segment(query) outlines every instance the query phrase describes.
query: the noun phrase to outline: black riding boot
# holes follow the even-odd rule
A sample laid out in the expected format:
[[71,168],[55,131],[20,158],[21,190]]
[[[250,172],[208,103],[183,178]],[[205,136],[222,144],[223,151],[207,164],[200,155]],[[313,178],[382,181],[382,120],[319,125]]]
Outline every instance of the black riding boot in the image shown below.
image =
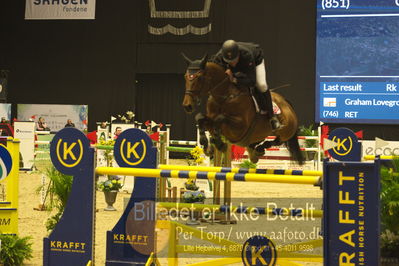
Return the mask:
[[276,116],[274,114],[273,109],[273,105],[270,90],[265,91],[267,92],[262,93],[262,94],[264,97],[266,104],[265,108],[267,112],[268,118],[270,119],[271,125],[273,130],[276,130],[280,128],[281,126],[280,122]]

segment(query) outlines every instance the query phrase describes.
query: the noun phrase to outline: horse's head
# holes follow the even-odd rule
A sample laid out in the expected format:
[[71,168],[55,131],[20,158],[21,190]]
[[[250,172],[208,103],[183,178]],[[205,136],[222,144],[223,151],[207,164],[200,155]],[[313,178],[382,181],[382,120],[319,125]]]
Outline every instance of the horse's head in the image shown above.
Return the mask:
[[188,66],[185,75],[185,94],[182,105],[186,113],[191,113],[195,110],[195,106],[194,102],[199,104],[201,93],[204,88],[208,88],[209,85],[205,76],[205,68],[207,61],[207,54],[202,59],[196,60],[191,60],[183,54],[182,54]]

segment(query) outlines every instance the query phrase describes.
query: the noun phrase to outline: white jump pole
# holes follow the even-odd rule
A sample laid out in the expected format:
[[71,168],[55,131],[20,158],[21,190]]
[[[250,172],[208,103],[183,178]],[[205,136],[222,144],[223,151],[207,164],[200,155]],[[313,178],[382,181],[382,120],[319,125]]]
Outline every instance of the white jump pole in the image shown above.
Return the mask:
[[321,138],[322,138],[321,134],[322,130],[321,129],[323,124],[324,124],[321,120],[318,127],[318,147],[317,164],[317,170],[321,170],[321,155],[322,151],[321,146]]
[[169,147],[170,137],[170,132],[171,124],[167,124],[165,125],[166,127],[166,140],[165,140],[166,142],[164,146],[165,150],[166,150],[165,152],[166,160],[166,164],[169,164],[169,152],[167,148],[168,145]]

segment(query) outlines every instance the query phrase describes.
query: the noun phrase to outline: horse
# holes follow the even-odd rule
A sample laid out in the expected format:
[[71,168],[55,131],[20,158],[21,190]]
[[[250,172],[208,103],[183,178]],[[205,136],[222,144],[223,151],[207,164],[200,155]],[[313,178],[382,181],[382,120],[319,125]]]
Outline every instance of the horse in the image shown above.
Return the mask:
[[[291,158],[299,164],[304,164],[304,158],[299,146],[297,137],[298,127],[298,120],[292,105],[282,96],[275,92],[271,92],[273,102],[278,106],[281,111],[277,116],[283,126],[273,132],[269,119],[264,115],[260,115],[257,111],[250,92],[248,88],[239,88],[233,83],[225,72],[224,67],[212,62],[208,62],[208,57],[206,54],[202,59],[196,60],[191,60],[183,54],[182,54],[187,64],[187,69],[184,76],[185,80],[185,92],[182,105],[186,113],[190,114],[195,111],[195,103],[199,103],[201,96],[208,96],[206,107],[206,114],[199,113],[196,115],[200,136],[200,144],[204,146],[205,155],[212,155],[214,150],[212,145],[210,145],[206,136],[205,131],[209,131],[211,137],[210,141],[219,151],[225,151],[227,146],[225,140],[233,144],[246,148],[251,162],[257,163],[260,157],[264,155],[265,149],[270,148],[272,146],[284,144],[290,153]],[[265,138],[273,133],[277,137],[272,141],[266,141]]]

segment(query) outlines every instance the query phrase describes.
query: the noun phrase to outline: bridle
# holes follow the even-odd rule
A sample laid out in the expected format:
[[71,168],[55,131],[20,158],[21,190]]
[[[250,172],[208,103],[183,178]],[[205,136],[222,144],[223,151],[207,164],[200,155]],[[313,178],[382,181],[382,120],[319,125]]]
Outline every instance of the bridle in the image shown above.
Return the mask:
[[[218,98],[221,103],[223,103],[228,99],[232,99],[239,96],[243,95],[247,95],[247,93],[240,92],[239,94],[235,94],[227,95],[224,94],[220,95],[215,93],[215,90],[222,86],[225,82],[229,81],[229,77],[227,75],[226,77],[213,87],[208,90],[208,95],[213,97],[214,99]],[[199,75],[204,73],[204,70],[200,68],[188,68],[187,72],[185,74],[185,79],[192,83],[201,76]],[[190,89],[186,89],[185,94],[197,99],[197,103],[200,104],[200,97],[201,91],[199,90],[192,90],[191,88],[191,84],[190,85]],[[206,85],[210,86],[209,79]]]
[[[185,79],[189,81],[190,83],[190,89],[186,89],[185,92],[186,95],[189,95],[193,97],[199,98],[201,91],[199,90],[193,90],[191,89],[193,81],[194,82],[197,78],[198,80],[199,74],[205,73],[203,72],[205,71],[199,68],[188,68],[187,72],[185,74]],[[195,70],[196,72],[192,71]]]

